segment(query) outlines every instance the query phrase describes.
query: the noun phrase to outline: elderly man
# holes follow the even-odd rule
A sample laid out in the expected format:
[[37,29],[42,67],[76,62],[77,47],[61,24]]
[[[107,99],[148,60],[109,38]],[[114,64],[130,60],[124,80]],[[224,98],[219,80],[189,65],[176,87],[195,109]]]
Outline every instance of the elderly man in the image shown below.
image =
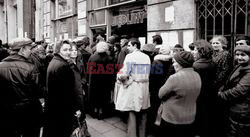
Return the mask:
[[0,133],[13,137],[39,137],[40,129],[40,115],[42,111],[42,107],[39,101],[40,93],[37,84],[38,76],[35,70],[35,66],[29,61],[31,45],[32,41],[27,38],[16,38],[11,42],[10,47],[12,51],[12,54],[3,60],[0,64],[0,75],[1,91],[0,100],[1,112],[2,116],[0,121],[2,122],[0,127],[4,127],[4,131]]

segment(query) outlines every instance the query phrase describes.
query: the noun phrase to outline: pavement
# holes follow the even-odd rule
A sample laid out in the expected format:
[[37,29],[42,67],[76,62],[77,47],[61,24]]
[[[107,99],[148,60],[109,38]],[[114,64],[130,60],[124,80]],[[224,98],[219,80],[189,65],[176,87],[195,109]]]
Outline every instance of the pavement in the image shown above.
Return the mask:
[[92,118],[90,115],[86,115],[86,119],[88,127],[88,129],[91,135],[91,137],[126,137],[126,134],[127,126],[119,117],[115,116],[103,119],[104,120],[100,120]]

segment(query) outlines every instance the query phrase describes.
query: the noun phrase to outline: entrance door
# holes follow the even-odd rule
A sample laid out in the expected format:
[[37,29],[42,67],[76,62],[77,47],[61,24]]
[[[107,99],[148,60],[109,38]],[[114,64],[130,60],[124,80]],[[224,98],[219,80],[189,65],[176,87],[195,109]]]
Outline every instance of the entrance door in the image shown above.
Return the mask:
[[233,51],[235,40],[236,37],[240,35],[249,35],[250,33],[250,18],[249,20],[250,11],[249,0],[196,0],[197,8],[197,37],[200,38],[204,39],[209,40],[211,39],[213,35],[223,35],[227,38],[228,42],[228,47],[230,51]]

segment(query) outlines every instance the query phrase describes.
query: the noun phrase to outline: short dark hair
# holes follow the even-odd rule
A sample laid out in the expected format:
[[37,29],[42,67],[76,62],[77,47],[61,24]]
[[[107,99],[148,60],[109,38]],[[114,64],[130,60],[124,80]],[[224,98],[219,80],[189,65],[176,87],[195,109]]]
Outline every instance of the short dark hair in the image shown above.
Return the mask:
[[195,46],[194,43],[190,43],[188,46],[191,51],[193,51]]
[[194,42],[194,45],[196,48],[200,57],[200,58],[211,59],[213,54],[213,48],[211,44],[205,40],[203,39],[199,39],[201,40],[198,40]]
[[154,35],[153,37],[152,35],[153,41],[153,43],[160,44],[164,43],[163,42],[162,37],[159,35]]
[[237,36],[236,42],[241,40],[245,40],[247,45],[250,45],[250,37],[248,36],[239,36],[238,38]]
[[0,46],[2,46],[2,40],[0,38]]
[[136,43],[137,46],[137,49],[140,49],[141,45],[141,44],[138,38],[130,38],[129,42],[130,41],[133,47]]

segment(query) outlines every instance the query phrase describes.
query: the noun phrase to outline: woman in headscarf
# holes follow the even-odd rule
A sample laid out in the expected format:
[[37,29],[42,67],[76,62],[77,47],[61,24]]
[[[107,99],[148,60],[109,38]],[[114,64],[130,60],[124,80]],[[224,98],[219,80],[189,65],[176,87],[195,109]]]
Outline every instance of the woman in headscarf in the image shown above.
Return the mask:
[[73,91],[75,88],[75,80],[74,73],[70,67],[68,61],[70,58],[71,42],[64,40],[66,41],[61,41],[56,45],[55,52],[54,56],[50,63],[48,67],[47,74],[47,83],[46,87],[48,91],[48,95],[47,95],[45,104],[48,115],[48,122],[44,129],[44,136],[49,137],[70,137],[73,127],[73,123],[75,114],[79,115],[79,110],[76,106],[76,97]]

